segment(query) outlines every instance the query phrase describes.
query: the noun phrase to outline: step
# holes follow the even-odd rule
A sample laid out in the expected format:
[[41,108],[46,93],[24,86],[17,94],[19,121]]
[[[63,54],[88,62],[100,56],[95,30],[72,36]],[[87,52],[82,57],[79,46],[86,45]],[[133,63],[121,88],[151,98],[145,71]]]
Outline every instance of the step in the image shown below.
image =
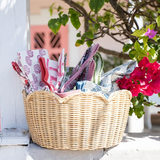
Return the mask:
[[125,133],[122,142],[117,146],[110,149],[102,149],[91,151],[79,151],[63,150],[59,150],[49,149],[43,148],[33,143],[32,142],[29,146],[28,155],[26,155],[30,158],[34,160],[45,160],[43,159],[52,160],[156,160],[160,159],[160,132],[149,132],[145,133]]

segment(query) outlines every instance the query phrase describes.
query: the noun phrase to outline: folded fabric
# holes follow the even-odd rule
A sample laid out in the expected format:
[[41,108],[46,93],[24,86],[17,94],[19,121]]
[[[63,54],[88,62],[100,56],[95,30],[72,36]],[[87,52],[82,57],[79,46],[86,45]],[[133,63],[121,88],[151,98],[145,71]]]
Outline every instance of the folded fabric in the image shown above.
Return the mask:
[[46,84],[49,87],[50,91],[55,91],[55,87],[57,83],[57,77],[58,69],[57,71],[58,66],[58,62],[53,60],[48,59],[43,57],[41,57],[40,56],[39,61],[41,72],[41,76],[42,82]]
[[96,84],[100,85],[101,77],[102,71],[103,73],[104,62],[100,53],[98,51],[94,56],[93,58],[95,62],[95,70],[92,78],[92,82],[96,83]]
[[12,66],[15,71],[16,71],[19,76],[19,77],[21,80],[24,86],[27,85],[28,81],[25,75],[20,68],[17,63],[18,62],[12,62]]
[[59,88],[59,90],[61,90],[64,84],[69,80],[74,68],[75,67],[65,67],[65,70],[64,75],[62,79],[61,84]]
[[78,81],[88,80],[89,82],[92,78],[95,70],[95,62],[93,59],[85,68],[78,79]]
[[[75,68],[74,68],[69,80],[65,83],[59,91],[60,91],[60,93],[64,92],[65,90],[65,92],[71,90],[76,86],[76,83],[80,77],[81,80],[91,80],[91,79],[93,75],[94,70],[93,66],[95,65],[93,61],[95,60],[92,59],[94,55],[98,49],[99,48],[99,44],[95,44],[97,45],[94,45],[87,49],[84,55],[81,60]],[[90,71],[90,72],[87,71],[91,70]]]
[[80,89],[82,92],[86,92],[90,91],[94,92],[98,92],[102,94],[107,98],[108,98],[109,94],[108,96],[108,92],[107,88],[101,86],[90,81],[78,81],[76,84],[76,89]]
[[39,49],[41,50],[33,50],[21,51],[17,53],[17,54],[19,58],[19,64],[20,62],[19,66],[22,66],[23,70],[24,70],[25,74],[28,78],[28,83],[29,81],[30,87],[34,90],[32,91],[40,90],[46,85],[42,82],[41,77],[41,71],[39,63],[39,61],[38,61],[40,57],[46,57],[44,58],[49,59],[48,53],[47,50],[43,49]]
[[129,61],[129,62],[119,66],[103,74],[102,75],[100,84],[101,86],[106,88],[108,91],[108,95],[109,95],[113,92],[119,90],[119,88],[116,82],[117,79],[122,78],[123,78],[124,74],[127,77],[132,72],[136,66],[136,61]]
[[59,88],[60,88],[62,80],[64,76],[64,72],[65,68],[64,70],[65,57],[64,52],[65,52],[63,48],[62,51],[58,59],[58,70],[57,79],[57,83],[55,87],[57,91]]

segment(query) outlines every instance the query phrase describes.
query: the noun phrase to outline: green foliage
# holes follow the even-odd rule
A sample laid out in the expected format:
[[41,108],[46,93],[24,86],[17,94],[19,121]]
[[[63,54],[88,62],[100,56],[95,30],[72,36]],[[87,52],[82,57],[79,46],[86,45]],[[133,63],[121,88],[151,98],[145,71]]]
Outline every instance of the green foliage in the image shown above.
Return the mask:
[[89,48],[93,43],[94,42],[90,40],[86,42],[86,43]]
[[90,0],[90,4],[89,2],[90,9],[96,13],[98,13],[98,12],[102,7],[104,4],[104,0]]
[[76,47],[77,45],[77,47],[84,44],[84,41],[80,39],[78,39],[75,44]]
[[77,29],[81,26],[81,24],[79,20],[79,16],[76,14],[71,14],[70,19],[73,26]]
[[75,36],[80,37],[81,37],[81,32],[78,32],[80,33],[76,33],[78,34]]
[[131,116],[133,113],[134,112],[137,117],[140,118],[142,117],[145,112],[144,111],[144,105],[143,107],[144,99],[144,95],[140,93],[139,94],[137,97],[133,97],[131,101],[133,105],[134,106],[130,108],[129,115]]
[[137,30],[131,35],[133,35],[139,38],[138,39],[135,43],[131,44],[133,45],[125,44],[123,47],[123,51],[125,52],[129,51],[129,55],[133,60],[140,61],[144,57],[148,57],[149,61],[152,63],[158,60],[159,59],[160,61],[160,53],[159,42],[160,38],[156,36],[153,37],[152,40],[147,36],[144,34],[147,32],[148,28],[153,31],[156,25],[157,24],[149,24],[151,25],[146,25],[146,27],[139,30]]
[[140,37],[146,32],[143,30],[136,30],[132,35],[139,37]]
[[67,26],[66,25],[69,19],[67,15],[65,14],[63,14],[60,18],[61,23],[63,26]]
[[110,56],[106,56],[106,59],[104,59],[104,67],[103,71],[106,72],[118,66],[123,64],[124,62],[125,61],[116,57]]
[[78,28],[82,25],[81,24],[79,19],[80,13],[76,11],[72,8],[69,8],[69,10],[68,14],[70,15],[70,19],[73,26],[77,29],[80,29]]
[[156,20],[158,27],[160,27],[160,16],[158,16]]
[[97,23],[94,25],[95,30],[97,31],[99,29],[100,25],[101,24]]
[[87,38],[92,39],[94,38],[93,32],[91,31],[87,31],[85,34]]
[[127,52],[130,48],[131,50],[131,47],[134,45],[132,44],[127,43],[127,45],[126,43],[123,47],[123,52]]
[[56,35],[59,30],[61,26],[61,23],[59,18],[55,19],[50,19],[49,23],[48,21],[48,26],[52,31],[55,35]]
[[53,9],[56,7],[54,7],[55,3],[53,3],[49,8],[50,15],[51,17],[53,13]]

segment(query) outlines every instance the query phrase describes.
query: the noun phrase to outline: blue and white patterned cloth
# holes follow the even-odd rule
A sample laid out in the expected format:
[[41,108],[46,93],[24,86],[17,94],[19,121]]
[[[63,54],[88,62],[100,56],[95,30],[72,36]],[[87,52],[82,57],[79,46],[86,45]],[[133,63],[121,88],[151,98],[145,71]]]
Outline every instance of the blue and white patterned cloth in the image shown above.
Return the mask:
[[119,88],[116,82],[117,79],[123,78],[123,76],[129,77],[130,73],[132,73],[132,72],[135,68],[137,64],[137,62],[132,60],[133,61],[129,61],[129,62],[119,66],[105,73],[101,76],[101,80],[100,84],[103,88],[104,87],[108,89],[108,95],[112,94],[111,93],[116,91],[120,89]]
[[133,71],[136,66],[136,61],[129,61],[129,62],[119,66],[105,73],[101,76],[101,81],[100,85],[94,83],[90,81],[78,81],[76,85],[76,89],[81,89],[81,91],[85,92],[89,91],[102,93],[108,100],[109,95],[114,92],[118,90],[119,90],[119,88],[116,82],[117,79],[122,78],[124,76],[128,77],[131,72]]
[[76,87],[77,91],[79,89],[81,89],[82,92],[88,92],[89,91],[102,93],[108,100],[108,96],[107,92],[108,92],[107,88],[101,86],[90,81],[84,80],[86,81],[79,81],[76,83]]

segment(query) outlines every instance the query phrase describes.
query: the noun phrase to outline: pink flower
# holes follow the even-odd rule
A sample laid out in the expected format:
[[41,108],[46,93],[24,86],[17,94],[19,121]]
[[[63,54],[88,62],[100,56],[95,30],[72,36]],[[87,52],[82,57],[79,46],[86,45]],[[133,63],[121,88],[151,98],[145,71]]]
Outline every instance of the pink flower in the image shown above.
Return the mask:
[[154,37],[156,34],[158,32],[153,30],[155,29],[151,30],[148,28],[147,33],[146,31],[145,36],[148,36],[149,38],[150,39]]
[[140,92],[140,85],[137,83],[134,84],[133,83],[129,90],[131,91],[133,98],[134,96],[138,96],[138,95]]
[[150,96],[154,94],[160,93],[160,64],[156,62],[152,63],[150,63],[147,57],[144,57],[139,63],[138,65],[130,75],[130,78],[126,78],[125,75],[122,79],[118,79],[116,82],[118,85],[120,89],[126,89],[131,91],[133,97],[134,96],[138,96],[139,93],[142,93],[143,95]]
[[139,67],[142,68],[150,64],[149,59],[148,61],[148,57],[144,57],[138,64]]

